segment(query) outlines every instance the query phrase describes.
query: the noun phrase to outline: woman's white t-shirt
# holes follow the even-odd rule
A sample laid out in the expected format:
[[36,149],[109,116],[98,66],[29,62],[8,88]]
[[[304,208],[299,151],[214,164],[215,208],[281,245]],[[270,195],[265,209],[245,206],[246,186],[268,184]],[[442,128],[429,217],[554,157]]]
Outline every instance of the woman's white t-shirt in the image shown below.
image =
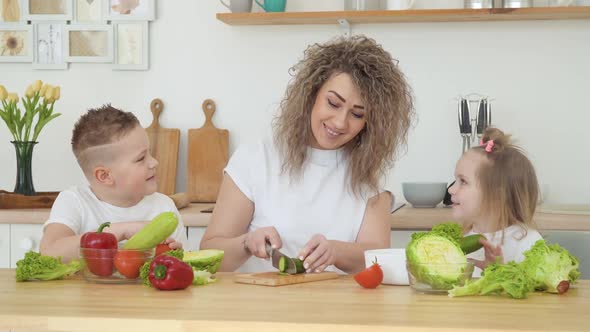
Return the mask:
[[112,223],[134,221],[149,221],[162,212],[172,212],[176,214],[179,220],[177,228],[171,236],[177,241],[182,243],[186,250],[191,249],[186,247],[188,242],[185,229],[180,215],[173,201],[167,196],[157,192],[144,197],[139,203],[131,207],[118,207],[102,201],[97,198],[88,185],[82,185],[80,186],[75,186],[60,192],[52,207],[49,218],[43,225],[43,229],[48,225],[54,223],[59,223],[64,225],[71,229],[75,234],[82,234],[90,231],[94,231],[103,223],[108,221]]
[[[297,257],[298,253],[314,234],[323,234],[327,239],[351,242],[355,242],[363,220],[367,201],[369,197],[359,198],[350,192],[346,176],[347,166],[343,150],[321,150],[309,148],[306,161],[300,179],[294,179],[281,172],[281,162],[279,153],[270,138],[254,144],[243,145],[234,152],[225,170],[243,194],[255,205],[253,218],[248,231],[253,231],[263,227],[274,226],[281,238],[283,245],[280,252],[291,257]],[[241,272],[255,272],[276,270],[269,261],[252,256],[237,270]],[[333,265],[326,270],[338,271]]]
[[[501,244],[504,262],[508,262],[513,261],[518,263],[524,260],[524,256],[523,253],[532,247],[537,240],[542,239],[542,237],[539,232],[533,229],[526,229],[518,225],[511,225],[504,230],[504,240],[502,244],[502,230],[490,233],[485,233],[483,234],[489,242],[496,246]],[[479,260],[485,260],[485,253],[484,248],[479,249],[479,250],[467,255],[468,258]],[[482,270],[476,267],[475,266],[473,277],[480,277]],[[478,233],[476,233],[471,231],[466,234],[466,236]]]

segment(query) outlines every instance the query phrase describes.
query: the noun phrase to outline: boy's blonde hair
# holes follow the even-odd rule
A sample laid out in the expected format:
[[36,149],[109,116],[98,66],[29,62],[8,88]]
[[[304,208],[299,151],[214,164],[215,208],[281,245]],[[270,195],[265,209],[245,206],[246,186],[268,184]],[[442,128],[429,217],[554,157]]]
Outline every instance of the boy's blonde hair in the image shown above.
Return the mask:
[[[482,156],[485,160],[480,166],[476,173],[482,193],[482,213],[492,216],[496,220],[498,229],[504,229],[511,225],[521,225],[525,237],[527,228],[537,228],[533,218],[536,208],[539,192],[538,182],[534,167],[521,148],[510,142],[510,136],[496,128],[487,128],[484,133],[482,139],[483,145],[471,149]],[[489,146],[487,151],[485,146]]]
[[373,40],[364,36],[354,36],[346,38],[341,37],[324,44],[312,44],[304,53],[304,58],[289,70],[294,76],[287,89],[280,106],[280,111],[273,123],[275,141],[283,157],[282,171],[296,177],[300,175],[307,157],[307,150],[313,134],[310,123],[311,113],[319,90],[332,75],[342,73],[348,74],[359,91],[365,109],[366,126],[358,135],[344,146],[349,165],[348,174],[352,191],[357,194],[363,193],[365,186],[377,193],[380,180],[392,166],[399,152],[399,148],[406,145],[409,126],[414,115],[413,97],[411,88],[392,56]]
[[78,162],[84,173],[88,175],[93,166],[90,158],[87,152],[89,149],[116,142],[141,124],[131,112],[124,112],[108,104],[95,109],[91,109],[85,114],[81,116],[74,126],[71,142],[73,152]]

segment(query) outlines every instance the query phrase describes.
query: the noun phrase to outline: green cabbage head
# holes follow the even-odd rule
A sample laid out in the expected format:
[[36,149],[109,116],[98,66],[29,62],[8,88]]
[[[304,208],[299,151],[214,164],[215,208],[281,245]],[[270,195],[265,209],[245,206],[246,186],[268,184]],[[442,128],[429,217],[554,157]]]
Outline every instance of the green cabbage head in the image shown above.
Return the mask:
[[464,279],[465,270],[468,266],[466,257],[459,245],[456,241],[440,234],[429,232],[427,233],[422,233],[418,236],[413,236],[406,249],[406,256],[408,264],[408,268],[417,281],[427,284],[438,290],[449,290]]

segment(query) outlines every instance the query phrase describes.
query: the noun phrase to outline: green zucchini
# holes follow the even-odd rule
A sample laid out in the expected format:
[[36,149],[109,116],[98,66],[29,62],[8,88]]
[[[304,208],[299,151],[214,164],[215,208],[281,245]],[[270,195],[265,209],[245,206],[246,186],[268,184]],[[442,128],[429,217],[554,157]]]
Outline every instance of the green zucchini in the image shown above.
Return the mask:
[[465,254],[468,254],[476,251],[483,247],[481,243],[479,241],[481,238],[486,239],[483,235],[479,234],[475,234],[467,236],[466,236],[462,238],[460,242],[460,246],[462,250]]
[[279,269],[280,273],[287,273],[287,272],[289,265],[287,259],[289,259],[294,263],[295,269],[295,273],[291,273],[294,274],[304,273],[305,271],[303,264],[303,261],[297,258],[288,258],[284,256],[281,256],[279,260]]
[[153,248],[158,244],[167,239],[176,229],[178,225],[178,218],[174,212],[165,212],[158,215],[139,231],[135,234],[123,245],[123,249],[139,249],[141,250]]

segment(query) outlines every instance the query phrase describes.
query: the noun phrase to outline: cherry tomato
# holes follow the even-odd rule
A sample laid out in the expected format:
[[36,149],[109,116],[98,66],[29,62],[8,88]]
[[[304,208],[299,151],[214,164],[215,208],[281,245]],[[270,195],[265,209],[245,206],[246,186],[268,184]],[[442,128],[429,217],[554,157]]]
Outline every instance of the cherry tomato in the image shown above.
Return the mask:
[[157,256],[163,253],[167,252],[171,250],[168,244],[158,244],[156,247],[155,252],[155,256]]
[[121,250],[117,252],[114,258],[114,265],[118,272],[127,278],[134,279],[138,277],[140,273],[140,269],[146,260],[144,253],[140,251],[130,250]]
[[355,281],[364,288],[368,288],[372,289],[377,287],[383,280],[383,272],[380,265],[375,261],[371,266],[360,272],[354,276]]

